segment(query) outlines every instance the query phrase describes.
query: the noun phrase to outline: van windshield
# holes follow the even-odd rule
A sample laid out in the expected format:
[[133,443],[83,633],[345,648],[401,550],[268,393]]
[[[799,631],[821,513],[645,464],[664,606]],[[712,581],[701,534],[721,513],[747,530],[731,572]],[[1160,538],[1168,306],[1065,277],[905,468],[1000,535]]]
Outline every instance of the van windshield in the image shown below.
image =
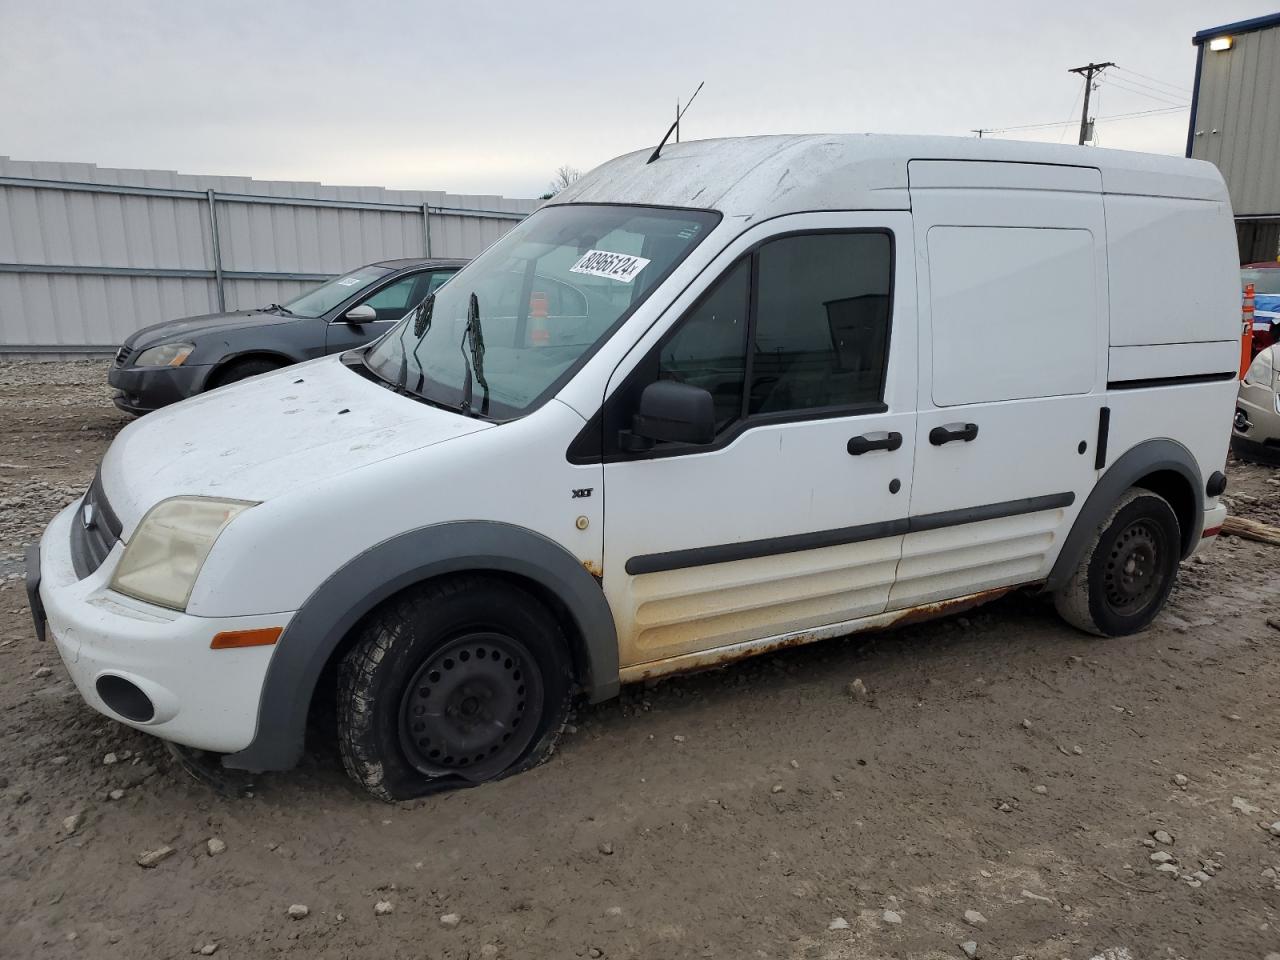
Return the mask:
[[518,417],[540,403],[567,379],[719,221],[718,213],[641,207],[590,205],[544,207],[514,228],[373,345],[364,356],[365,365],[378,377],[435,403],[499,419]]

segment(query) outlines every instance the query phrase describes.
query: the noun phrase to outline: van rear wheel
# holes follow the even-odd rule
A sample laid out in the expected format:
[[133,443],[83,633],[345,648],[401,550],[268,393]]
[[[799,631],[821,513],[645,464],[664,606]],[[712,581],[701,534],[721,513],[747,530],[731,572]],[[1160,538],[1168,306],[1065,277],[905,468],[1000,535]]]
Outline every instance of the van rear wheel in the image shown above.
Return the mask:
[[1121,636],[1135,633],[1150,624],[1165,602],[1173,586],[1181,556],[1181,536],[1176,514],[1165,498],[1139,487],[1127,491],[1100,525],[1069,580],[1053,596],[1058,615],[1077,628],[1101,636]]
[[337,716],[340,750],[347,773],[373,795],[385,800],[400,800],[497,779],[528,769],[549,757],[569,715],[572,681],[564,637],[554,617],[536,598],[521,589],[481,577],[462,577],[424,585],[392,599],[372,615],[339,667]]

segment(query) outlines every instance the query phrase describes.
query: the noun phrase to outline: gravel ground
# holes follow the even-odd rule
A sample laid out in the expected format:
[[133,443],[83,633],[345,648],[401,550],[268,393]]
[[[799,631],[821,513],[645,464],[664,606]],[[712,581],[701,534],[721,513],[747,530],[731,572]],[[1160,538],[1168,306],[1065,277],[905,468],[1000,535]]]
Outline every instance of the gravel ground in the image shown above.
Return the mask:
[[[249,796],[225,797],[188,778],[155,740],[92,713],[76,696],[52,646],[34,641],[20,581],[21,553],[59,506],[79,495],[122,418],[109,403],[102,363],[0,364],[0,901],[0,956],[135,958],[140,956],[530,958],[607,957],[919,958],[1004,957],[1139,960],[1146,958],[1263,958],[1280,949],[1280,841],[1266,827],[1279,819],[1280,630],[1267,625],[1280,588],[1267,571],[1278,549],[1230,539],[1186,565],[1171,604],[1152,629],[1137,637],[1105,642],[1072,632],[1035,598],[1009,597],[966,617],[794,650],[625,693],[620,700],[581,711],[563,748],[547,766],[496,785],[395,806],[374,803],[347,783],[332,747],[316,742],[300,770],[260,778]],[[1232,464],[1232,496],[1239,513],[1280,522],[1274,470]]]

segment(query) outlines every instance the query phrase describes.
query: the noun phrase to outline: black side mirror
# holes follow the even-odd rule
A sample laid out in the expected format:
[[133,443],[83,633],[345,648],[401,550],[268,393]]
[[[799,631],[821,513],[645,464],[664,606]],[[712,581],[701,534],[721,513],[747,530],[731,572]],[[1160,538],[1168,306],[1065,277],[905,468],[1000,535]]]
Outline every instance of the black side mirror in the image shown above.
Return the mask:
[[638,413],[634,414],[632,430],[623,436],[623,446],[632,451],[649,449],[657,441],[683,442],[697,444],[711,444],[715,438],[715,419],[714,402],[710,392],[697,386],[668,380],[659,380],[648,385],[641,395]]

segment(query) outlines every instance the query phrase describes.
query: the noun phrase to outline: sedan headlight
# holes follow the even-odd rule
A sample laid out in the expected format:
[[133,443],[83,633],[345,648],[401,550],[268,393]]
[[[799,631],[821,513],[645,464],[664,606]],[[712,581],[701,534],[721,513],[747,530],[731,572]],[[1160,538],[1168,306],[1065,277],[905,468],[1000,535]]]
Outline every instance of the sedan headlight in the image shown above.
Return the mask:
[[134,366],[180,366],[194,350],[194,345],[189,343],[171,343],[157,346],[144,350],[134,362]]
[[145,516],[135,531],[113,576],[110,588],[134,598],[180,611],[185,609],[198,575],[219,534],[237,515],[255,504],[251,502],[197,497],[176,497],[157,504]]

